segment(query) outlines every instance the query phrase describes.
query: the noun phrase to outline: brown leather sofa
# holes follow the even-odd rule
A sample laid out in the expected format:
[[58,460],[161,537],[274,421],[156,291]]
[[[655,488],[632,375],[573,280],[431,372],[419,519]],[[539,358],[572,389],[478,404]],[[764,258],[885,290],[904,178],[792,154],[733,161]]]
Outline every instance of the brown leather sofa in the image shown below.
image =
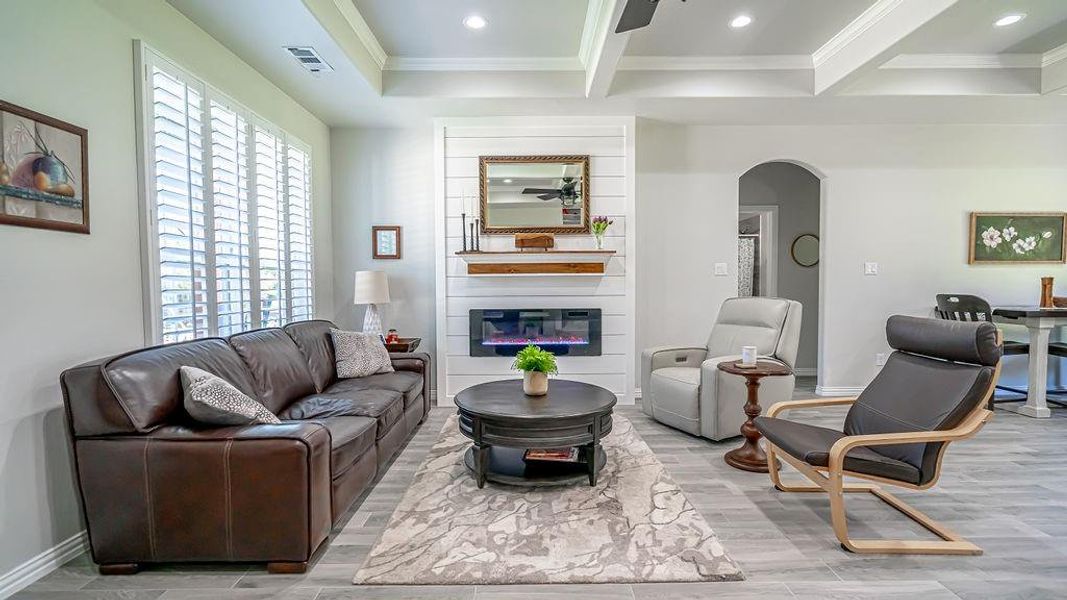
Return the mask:
[[[395,372],[337,381],[329,321],[315,320],[237,334],[227,339],[212,338],[148,348],[84,364],[63,372],[61,382],[74,450],[75,465],[92,555],[102,573],[133,573],[144,563],[177,562],[267,562],[270,572],[304,572],[310,557],[328,536],[330,530],[423,421],[429,408],[429,356],[421,353],[391,354]],[[196,366],[220,376],[279,415],[283,424],[214,428],[193,422],[183,408],[179,366]],[[332,407],[346,416],[320,416]],[[312,413],[319,417],[296,420]]]

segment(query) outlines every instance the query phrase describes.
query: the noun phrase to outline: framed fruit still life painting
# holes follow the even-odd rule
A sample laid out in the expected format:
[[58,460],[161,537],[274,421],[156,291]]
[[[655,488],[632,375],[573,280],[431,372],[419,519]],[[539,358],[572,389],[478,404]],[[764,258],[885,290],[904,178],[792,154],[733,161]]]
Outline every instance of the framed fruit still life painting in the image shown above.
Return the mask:
[[969,250],[969,264],[1033,264],[1064,263],[1067,259],[1067,238],[1065,234],[1065,224],[1067,213],[992,213],[976,212],[971,214]]
[[89,234],[89,219],[87,133],[85,129],[0,100],[0,224],[6,224]]

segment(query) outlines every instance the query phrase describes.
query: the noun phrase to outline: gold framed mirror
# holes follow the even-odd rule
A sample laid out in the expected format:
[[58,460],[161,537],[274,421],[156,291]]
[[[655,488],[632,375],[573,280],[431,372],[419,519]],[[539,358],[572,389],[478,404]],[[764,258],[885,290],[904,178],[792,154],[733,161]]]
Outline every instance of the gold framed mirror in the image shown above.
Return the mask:
[[481,232],[488,234],[539,233],[570,234],[588,234],[590,230],[589,191],[589,155],[551,155],[547,156],[480,156],[479,176]]

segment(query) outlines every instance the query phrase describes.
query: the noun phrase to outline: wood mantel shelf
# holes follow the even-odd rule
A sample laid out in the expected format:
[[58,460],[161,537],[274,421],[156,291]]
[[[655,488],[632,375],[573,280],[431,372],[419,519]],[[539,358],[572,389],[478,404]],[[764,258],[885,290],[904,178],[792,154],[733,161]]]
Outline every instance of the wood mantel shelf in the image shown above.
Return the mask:
[[467,274],[471,276],[529,275],[604,275],[607,262],[617,253],[610,250],[549,250],[547,251],[510,251],[456,252],[467,264]]

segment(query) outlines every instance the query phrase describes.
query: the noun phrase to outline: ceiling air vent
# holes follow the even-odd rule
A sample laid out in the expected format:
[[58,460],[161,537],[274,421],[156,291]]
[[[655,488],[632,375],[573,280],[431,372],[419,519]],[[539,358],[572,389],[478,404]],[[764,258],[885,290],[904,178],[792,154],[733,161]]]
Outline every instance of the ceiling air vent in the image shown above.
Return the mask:
[[285,48],[304,68],[313,73],[332,72],[333,68],[329,64],[324,61],[314,48],[310,47],[287,46]]

